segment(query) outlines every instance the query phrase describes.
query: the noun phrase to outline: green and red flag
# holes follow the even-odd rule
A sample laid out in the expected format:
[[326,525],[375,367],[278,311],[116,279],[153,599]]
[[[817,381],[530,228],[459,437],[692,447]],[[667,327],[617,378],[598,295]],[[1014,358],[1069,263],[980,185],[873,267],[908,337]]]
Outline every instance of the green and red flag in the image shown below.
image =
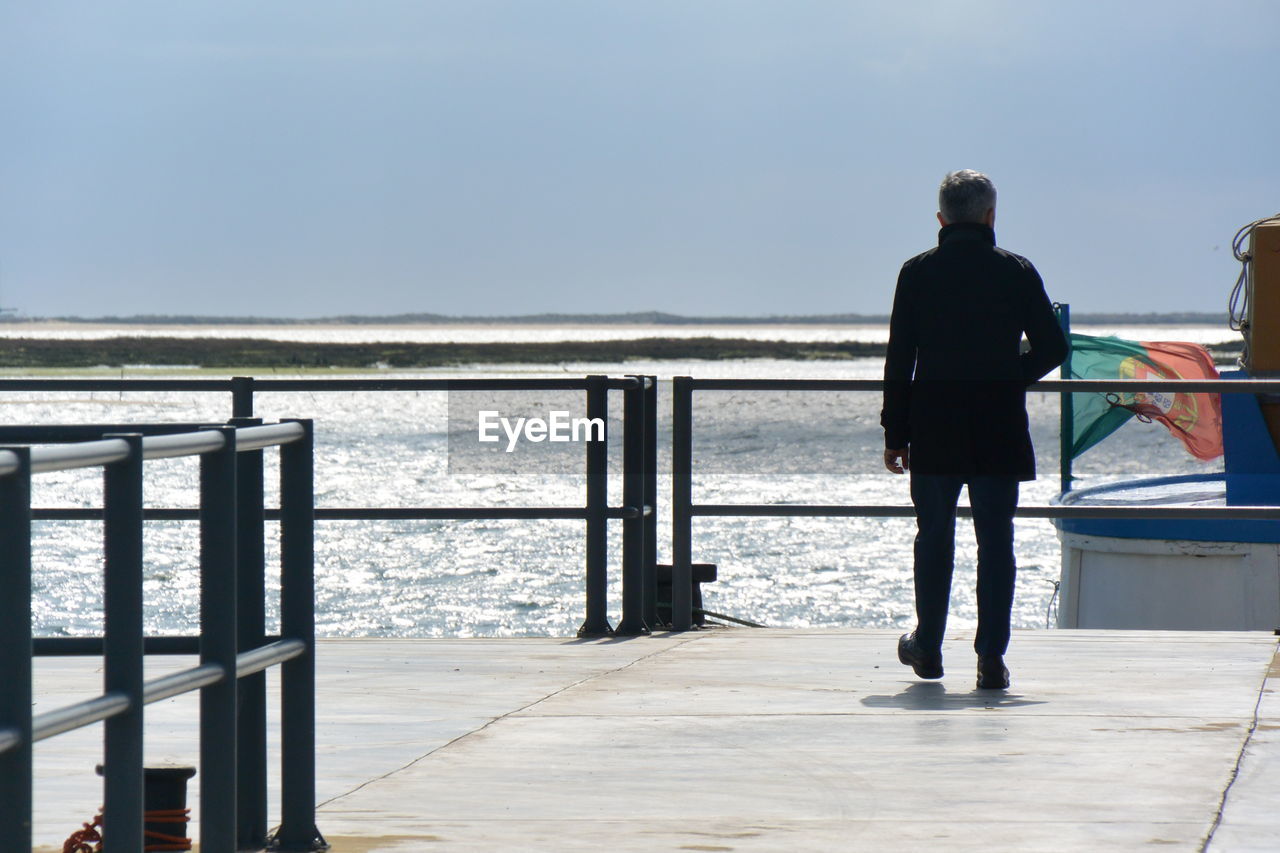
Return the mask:
[[[1073,413],[1072,459],[1077,457],[1117,429],[1131,417],[1159,421],[1181,440],[1191,454],[1204,461],[1223,455],[1222,419],[1219,395],[1210,393],[1177,393],[1152,390],[1132,393],[1072,393]],[[1113,337],[1097,337],[1072,333],[1068,375],[1075,379],[1219,379],[1212,358],[1204,347],[1188,342],[1136,342]]]

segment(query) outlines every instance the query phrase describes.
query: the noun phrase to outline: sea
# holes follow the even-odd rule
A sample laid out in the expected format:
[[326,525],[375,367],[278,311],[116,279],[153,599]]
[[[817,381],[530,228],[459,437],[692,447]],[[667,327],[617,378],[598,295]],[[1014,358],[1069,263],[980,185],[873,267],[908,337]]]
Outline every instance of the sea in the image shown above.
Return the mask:
[[[323,521],[317,524],[317,632],[323,636],[422,637],[572,636],[584,620],[584,525],[577,520],[495,521]],[[443,392],[331,392],[258,393],[255,413],[264,418],[315,418],[318,506],[581,506],[586,492],[579,454],[558,465],[536,456],[499,457],[500,464],[463,464],[449,446],[460,401]],[[693,529],[693,560],[717,564],[718,580],[703,587],[705,609],[768,626],[909,628],[912,623],[911,550],[914,521],[908,518],[696,518]],[[878,394],[862,392],[705,392],[695,393],[693,486],[695,503],[909,504],[908,482],[883,470]],[[283,325],[205,326],[17,323],[0,325],[0,337],[88,338],[127,335],[250,337],[323,342],[513,342],[709,336],[801,341],[885,341],[887,326],[811,325]],[[402,377],[507,377],[651,374],[659,377],[659,562],[670,561],[670,377],[712,378],[878,379],[882,360],[801,361],[755,359],[727,361],[622,361],[544,365],[496,364],[414,371],[378,370],[375,375]],[[83,636],[102,632],[101,524],[97,522],[36,521],[33,619],[39,636]],[[229,395],[191,392],[2,392],[0,417],[6,423],[212,422],[230,416]],[[149,521],[145,531],[145,620],[149,634],[192,633],[198,624],[197,530],[194,522]],[[1222,461],[1199,462],[1160,425],[1132,421],[1074,462],[1077,488],[1140,477],[1219,471]],[[1048,520],[1018,520],[1015,534],[1019,569],[1014,621],[1018,628],[1047,629],[1054,624],[1061,544]],[[1032,392],[1027,402],[1040,476],[1022,487],[1022,504],[1048,504],[1059,491],[1058,395]],[[195,459],[148,461],[144,500],[151,507],[195,507],[197,476]],[[101,503],[100,473],[77,471],[37,475],[32,504],[42,507],[88,507]],[[959,520],[950,628],[975,626],[975,547],[970,525]],[[1138,340],[1231,341],[1237,336],[1223,326],[1082,326],[1074,330]],[[153,365],[133,365],[57,375],[102,378],[210,377],[209,372]],[[620,392],[610,398],[611,504],[621,504]],[[620,522],[610,529],[610,622],[620,616]],[[344,372],[258,371],[260,377],[340,378]],[[269,622],[278,621],[274,596],[269,596]],[[277,555],[269,522],[269,566]]]

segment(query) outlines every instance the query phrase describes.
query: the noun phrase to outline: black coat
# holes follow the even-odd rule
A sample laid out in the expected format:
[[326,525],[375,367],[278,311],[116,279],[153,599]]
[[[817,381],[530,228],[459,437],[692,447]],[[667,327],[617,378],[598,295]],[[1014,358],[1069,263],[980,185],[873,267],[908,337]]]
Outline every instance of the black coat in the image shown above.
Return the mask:
[[[996,247],[994,231],[984,224],[956,223],[941,228],[938,247],[908,260],[901,270],[895,294],[886,361],[884,403],[881,419],[888,449],[909,448],[911,469],[920,474],[999,475],[1035,479],[1035,462],[1026,413],[1025,388],[1065,360],[1068,347],[1039,275],[1029,260]],[[1019,351],[1024,332],[1031,347],[1027,352]]]

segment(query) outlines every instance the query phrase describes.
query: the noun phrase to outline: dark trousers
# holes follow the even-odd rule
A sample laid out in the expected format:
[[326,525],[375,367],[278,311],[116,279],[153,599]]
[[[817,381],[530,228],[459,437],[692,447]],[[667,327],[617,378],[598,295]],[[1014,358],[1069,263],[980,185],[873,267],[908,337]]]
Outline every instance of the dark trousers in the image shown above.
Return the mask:
[[924,651],[940,650],[945,632],[953,570],[956,508],[961,487],[967,483],[978,549],[977,574],[978,628],[974,647],[978,655],[1003,655],[1008,646],[1016,570],[1013,547],[1013,516],[1017,504],[1019,481],[1014,477],[929,475],[911,473],[911,497],[916,510],[918,531],[914,543],[914,579],[917,619],[917,641]]

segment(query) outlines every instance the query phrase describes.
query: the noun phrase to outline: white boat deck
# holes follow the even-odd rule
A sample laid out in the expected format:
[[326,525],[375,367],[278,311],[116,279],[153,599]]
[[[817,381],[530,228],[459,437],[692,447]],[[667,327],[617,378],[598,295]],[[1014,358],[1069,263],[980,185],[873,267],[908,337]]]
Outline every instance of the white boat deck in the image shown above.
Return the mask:
[[[410,850],[983,851],[1280,850],[1280,699],[1276,639],[1267,632],[1016,631],[1008,658],[1014,687],[1007,693],[974,690],[971,634],[956,633],[946,647],[946,678],[922,683],[895,659],[896,631],[747,629],[592,642],[547,639],[321,640],[318,653],[318,826],[337,853]],[[92,767],[100,758],[101,730],[94,728],[37,744],[36,836],[39,850],[61,850],[61,840],[94,814],[102,795]],[[188,695],[149,707],[147,763],[195,763],[196,698]],[[94,691],[101,676],[96,659],[38,659],[37,711],[59,706]],[[149,675],[190,661],[161,658]]]

